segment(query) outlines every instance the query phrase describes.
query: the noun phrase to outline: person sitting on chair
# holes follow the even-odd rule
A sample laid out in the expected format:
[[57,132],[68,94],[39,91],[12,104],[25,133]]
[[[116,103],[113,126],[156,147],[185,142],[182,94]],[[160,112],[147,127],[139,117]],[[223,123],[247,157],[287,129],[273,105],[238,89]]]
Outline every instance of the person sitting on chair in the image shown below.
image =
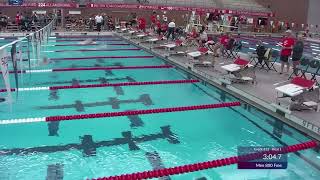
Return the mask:
[[208,36],[206,32],[206,27],[204,26],[203,25],[199,33],[199,45],[200,47],[204,46],[204,45],[208,40]]
[[264,46],[262,41],[260,40],[259,39],[256,50],[258,61],[255,66],[259,65],[258,64],[262,65],[262,63],[264,59],[264,57],[266,50],[265,46]]
[[216,43],[214,47],[213,46],[214,54],[215,57],[219,57],[218,52],[217,52],[219,48],[221,51],[222,51],[224,47],[226,47],[228,43],[229,39],[229,34],[231,33],[223,34],[222,32],[220,39],[220,41]]

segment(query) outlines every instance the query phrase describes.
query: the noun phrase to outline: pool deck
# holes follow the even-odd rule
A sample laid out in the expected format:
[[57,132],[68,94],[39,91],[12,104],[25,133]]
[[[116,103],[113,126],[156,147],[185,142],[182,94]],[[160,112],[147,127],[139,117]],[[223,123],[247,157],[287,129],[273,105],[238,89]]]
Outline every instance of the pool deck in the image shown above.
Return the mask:
[[[281,99],[281,105],[277,105],[276,100],[277,94],[275,88],[290,82],[288,80],[289,75],[285,74],[281,75],[277,72],[273,71],[268,72],[264,69],[256,68],[257,83],[255,84],[248,83],[244,84],[237,84],[235,83],[231,84],[225,83],[223,79],[227,76],[227,72],[221,68],[221,66],[232,63],[234,59],[214,58],[210,55],[207,56],[205,60],[215,62],[215,67],[193,67],[188,63],[189,61],[186,56],[168,56],[168,50],[151,48],[159,45],[164,42],[158,42],[157,44],[145,43],[139,43],[142,41],[137,39],[132,39],[128,36],[124,36],[123,34],[116,34],[131,42],[158,56],[163,58],[176,65],[186,70],[218,87],[232,94],[270,114],[278,118],[288,124],[319,140],[320,140],[320,112],[316,112],[311,110],[301,111],[290,111],[288,108],[289,100]],[[240,54],[241,57],[248,59],[248,54]],[[279,64],[275,64],[278,71],[280,68]]]

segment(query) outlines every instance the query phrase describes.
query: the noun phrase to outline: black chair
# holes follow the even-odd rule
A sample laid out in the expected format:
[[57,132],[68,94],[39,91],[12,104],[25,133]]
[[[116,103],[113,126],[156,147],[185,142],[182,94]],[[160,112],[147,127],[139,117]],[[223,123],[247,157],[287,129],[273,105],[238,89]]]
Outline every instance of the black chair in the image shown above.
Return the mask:
[[307,71],[309,67],[310,61],[309,57],[303,57],[301,60],[300,64],[297,66],[296,71],[297,72],[293,72],[289,77],[289,79],[295,74],[293,73],[297,73],[298,77],[300,73],[301,75],[299,76],[306,78],[305,74]]
[[223,56],[225,56],[227,58],[235,58],[233,52],[233,51],[235,47],[235,41],[236,43],[235,39],[230,39],[228,42],[228,43],[224,49],[223,52]]
[[276,73],[277,71],[274,65],[275,65],[276,62],[280,59],[280,55],[279,51],[272,49],[271,50],[271,61],[269,61],[269,63],[267,67],[268,67],[268,70],[274,70]]
[[276,67],[275,69],[274,65],[277,61],[279,57],[279,52],[274,50],[271,49],[273,48],[267,48],[267,49],[264,56],[262,64],[262,67],[260,68],[264,68],[266,65],[266,69],[267,71],[271,70],[275,70],[273,71],[277,72]]
[[307,72],[311,74],[312,76],[311,80],[315,80],[317,75],[319,75],[320,67],[320,61],[318,60],[313,60],[309,63],[309,67],[307,71]]

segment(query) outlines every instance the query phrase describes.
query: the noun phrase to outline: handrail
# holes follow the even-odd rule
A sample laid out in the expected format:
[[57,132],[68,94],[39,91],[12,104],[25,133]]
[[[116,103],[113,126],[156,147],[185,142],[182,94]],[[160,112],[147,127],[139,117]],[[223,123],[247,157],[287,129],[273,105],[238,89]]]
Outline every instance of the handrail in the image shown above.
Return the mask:
[[56,19],[56,14],[53,19],[52,18],[51,22],[47,24],[47,25],[40,29],[34,32],[30,33],[27,35],[21,38],[7,44],[0,46],[0,50],[4,49],[18,42],[20,42],[27,39],[27,37],[31,37],[34,33],[37,33],[44,30],[45,29],[46,29],[54,23]]

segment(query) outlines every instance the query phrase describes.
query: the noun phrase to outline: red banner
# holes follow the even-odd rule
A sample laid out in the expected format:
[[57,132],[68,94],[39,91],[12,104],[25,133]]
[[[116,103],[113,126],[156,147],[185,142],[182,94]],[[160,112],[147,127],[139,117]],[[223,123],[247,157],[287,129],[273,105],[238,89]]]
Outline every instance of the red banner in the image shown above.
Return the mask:
[[49,7],[65,8],[74,8],[78,7],[78,4],[74,3],[24,3],[21,5],[10,5],[6,3],[0,3],[0,7],[46,7],[51,8]]

